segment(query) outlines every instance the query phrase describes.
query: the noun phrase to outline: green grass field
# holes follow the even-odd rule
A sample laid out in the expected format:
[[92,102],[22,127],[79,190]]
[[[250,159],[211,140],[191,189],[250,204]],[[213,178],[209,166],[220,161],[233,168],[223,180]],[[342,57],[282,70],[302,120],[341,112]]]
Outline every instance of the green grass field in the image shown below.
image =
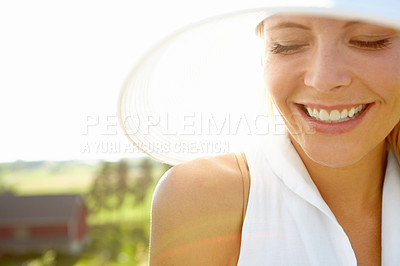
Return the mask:
[[16,194],[21,195],[46,194],[77,193],[82,194],[87,193],[93,180],[95,172],[97,171],[98,165],[96,164],[92,165],[78,162],[63,163],[53,162],[44,162],[33,167],[22,166],[20,168],[6,164],[2,166],[2,170],[0,173],[0,181],[2,185],[13,190]]
[[[166,170],[167,166],[149,160],[151,167],[150,173],[152,181],[144,188],[146,193],[143,199],[139,202],[135,191],[142,191],[136,187],[127,193],[121,206],[112,210],[100,209],[95,212],[91,212],[87,219],[90,229],[90,243],[79,256],[66,256],[49,250],[41,254],[31,254],[20,256],[5,254],[0,254],[0,265],[25,265],[29,266],[46,265],[148,265],[148,249],[151,199],[155,187],[158,180]],[[11,164],[0,164],[0,192],[11,192],[18,195],[56,194],[73,193],[82,194],[85,199],[90,199],[89,195],[94,181],[102,169],[102,163],[90,164],[79,162],[46,162],[28,163],[19,162]],[[141,162],[137,160],[128,161],[127,184],[138,186],[136,181],[141,173],[140,166]],[[111,200],[116,195],[110,195]]]

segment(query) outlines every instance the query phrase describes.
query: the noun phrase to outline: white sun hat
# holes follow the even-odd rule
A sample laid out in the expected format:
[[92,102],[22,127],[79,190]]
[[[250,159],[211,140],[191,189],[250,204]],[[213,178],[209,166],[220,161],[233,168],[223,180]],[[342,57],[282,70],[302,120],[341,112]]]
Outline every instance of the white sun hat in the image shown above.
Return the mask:
[[269,134],[279,134],[284,132],[284,124],[278,120],[272,125],[268,109],[263,102],[264,87],[261,63],[261,42],[254,32],[257,24],[267,17],[280,14],[314,15],[365,21],[400,28],[400,0],[329,0],[277,1],[265,0],[263,1],[242,1],[242,6],[236,6],[237,11],[215,17],[187,26],[155,45],[139,62],[133,69],[121,90],[118,113],[120,122],[125,134],[137,148],[158,161],[174,165],[202,156],[242,150],[248,144]]

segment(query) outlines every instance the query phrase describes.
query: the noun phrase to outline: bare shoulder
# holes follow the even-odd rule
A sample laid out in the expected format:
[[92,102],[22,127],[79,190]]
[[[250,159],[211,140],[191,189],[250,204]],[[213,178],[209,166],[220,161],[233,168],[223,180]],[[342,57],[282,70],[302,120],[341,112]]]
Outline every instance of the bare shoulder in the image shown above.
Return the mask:
[[159,182],[153,199],[152,216],[150,257],[151,265],[236,265],[239,252],[242,221],[243,198],[242,177],[234,154],[227,154],[217,156],[198,159],[175,166]]

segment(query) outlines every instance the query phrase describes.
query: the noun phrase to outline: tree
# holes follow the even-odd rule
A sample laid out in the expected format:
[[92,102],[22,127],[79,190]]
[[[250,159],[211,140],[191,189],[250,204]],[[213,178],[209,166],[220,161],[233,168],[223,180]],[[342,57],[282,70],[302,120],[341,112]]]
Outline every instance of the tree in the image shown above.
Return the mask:
[[128,167],[125,161],[121,160],[116,166],[109,162],[105,162],[102,164],[102,168],[95,178],[89,194],[88,193],[89,208],[92,212],[96,212],[102,209],[107,210],[114,210],[119,208],[123,204],[126,195],[128,191],[127,180]]
[[142,162],[139,167],[139,174],[135,179],[133,186],[130,191],[135,195],[135,202],[136,204],[144,201],[145,198],[149,189],[149,188],[153,182],[152,174],[152,170],[153,166],[150,160],[151,159],[145,158]]

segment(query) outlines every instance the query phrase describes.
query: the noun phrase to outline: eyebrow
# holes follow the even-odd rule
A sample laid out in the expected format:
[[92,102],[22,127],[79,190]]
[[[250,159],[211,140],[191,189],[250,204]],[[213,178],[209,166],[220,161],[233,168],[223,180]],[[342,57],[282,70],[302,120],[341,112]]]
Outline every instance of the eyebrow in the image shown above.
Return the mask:
[[344,25],[343,28],[345,28],[351,26],[355,24],[358,24],[362,22],[359,21],[350,21]]
[[[268,30],[273,30],[287,28],[297,28],[307,30],[311,30],[310,28],[304,25],[292,22],[283,22],[273,26]],[[345,28],[346,28],[355,24],[358,24],[362,22],[358,21],[349,21],[342,27]]]
[[298,28],[308,30],[310,30],[310,28],[305,26],[301,24],[290,22],[282,22],[268,29],[270,30],[274,30],[286,28]]

